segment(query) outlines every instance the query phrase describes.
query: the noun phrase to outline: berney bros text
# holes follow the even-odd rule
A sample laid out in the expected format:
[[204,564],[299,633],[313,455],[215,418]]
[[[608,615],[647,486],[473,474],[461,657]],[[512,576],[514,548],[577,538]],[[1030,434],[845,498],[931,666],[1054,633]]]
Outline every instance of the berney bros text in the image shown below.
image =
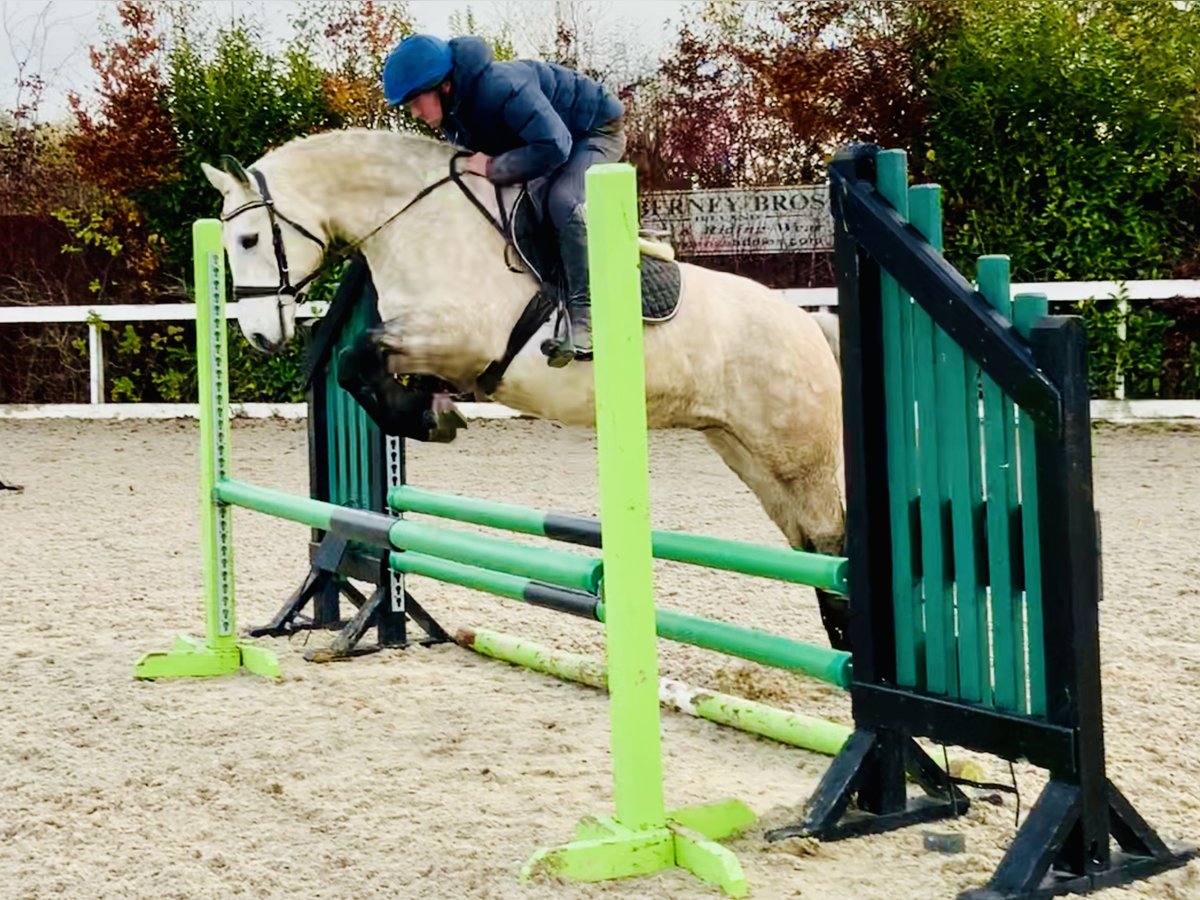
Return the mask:
[[826,184],[805,186],[658,192],[643,195],[640,200],[640,219],[642,228],[667,232],[678,253],[690,256],[714,255],[825,252],[833,247],[833,227]]

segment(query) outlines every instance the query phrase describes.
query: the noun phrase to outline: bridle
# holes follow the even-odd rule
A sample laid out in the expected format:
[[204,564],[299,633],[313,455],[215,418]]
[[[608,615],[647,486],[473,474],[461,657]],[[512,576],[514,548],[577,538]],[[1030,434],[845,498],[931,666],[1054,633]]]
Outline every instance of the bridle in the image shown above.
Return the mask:
[[[279,275],[279,283],[274,286],[252,286],[234,285],[234,299],[277,298],[281,334],[285,333],[283,326],[283,310],[285,305],[295,302],[297,295],[323,272],[330,263],[324,263],[296,283],[292,283],[281,231],[280,222],[287,225],[320,247],[323,260],[328,249],[325,242],[303,226],[279,211],[271,195],[264,174],[251,167],[248,172],[254,177],[261,196],[222,216],[222,221],[226,223],[247,212],[261,208],[267,211],[271,227],[273,248]],[[449,174],[426,186],[403,207],[365,235],[350,243],[335,261],[345,259],[366,241],[443,185],[454,181],[475,206],[509,243],[508,220],[497,221],[461,179],[461,175],[455,168],[456,161],[470,154],[459,151],[451,157]],[[503,217],[503,204],[498,204]],[[496,190],[498,201],[500,190],[498,186]]]
[[290,280],[290,272],[283,242],[280,221],[320,246],[323,258],[327,248],[325,242],[301,225],[278,210],[271,195],[264,175],[253,167],[248,172],[254,177],[260,192],[260,197],[244,204],[222,217],[223,222],[228,223],[244,213],[261,208],[267,211],[271,229],[273,246],[280,282],[275,286],[234,286],[234,299],[255,298],[267,296],[290,297],[293,302],[297,294],[317,277],[321,270],[320,266],[294,286]]

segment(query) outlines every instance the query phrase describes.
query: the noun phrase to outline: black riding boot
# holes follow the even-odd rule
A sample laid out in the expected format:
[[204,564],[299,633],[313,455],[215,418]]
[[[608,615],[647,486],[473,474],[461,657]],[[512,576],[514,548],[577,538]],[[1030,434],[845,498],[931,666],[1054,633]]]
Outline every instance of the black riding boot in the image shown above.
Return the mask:
[[557,352],[551,354],[547,364],[553,367],[561,367],[573,359],[587,360],[592,358],[592,342],[590,326],[590,314],[586,223],[582,207],[576,207],[559,234],[560,251],[568,288],[566,307],[568,321],[565,339],[558,344]]

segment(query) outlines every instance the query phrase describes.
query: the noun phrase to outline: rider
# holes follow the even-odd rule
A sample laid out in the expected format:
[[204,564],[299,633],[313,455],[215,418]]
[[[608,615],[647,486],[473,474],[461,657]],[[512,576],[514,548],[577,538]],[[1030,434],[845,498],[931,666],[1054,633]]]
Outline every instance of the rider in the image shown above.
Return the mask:
[[475,154],[466,159],[465,169],[500,185],[526,183],[537,207],[547,213],[556,231],[567,282],[568,338],[550,358],[549,365],[561,366],[573,358],[591,358],[591,343],[583,172],[595,162],[620,160],[626,146],[622,103],[597,82],[558,64],[532,60],[494,61],[490,46],[480,37],[468,36],[446,40],[418,33],[405,39],[388,55],[383,72],[383,89],[389,106],[407,104],[412,115]]

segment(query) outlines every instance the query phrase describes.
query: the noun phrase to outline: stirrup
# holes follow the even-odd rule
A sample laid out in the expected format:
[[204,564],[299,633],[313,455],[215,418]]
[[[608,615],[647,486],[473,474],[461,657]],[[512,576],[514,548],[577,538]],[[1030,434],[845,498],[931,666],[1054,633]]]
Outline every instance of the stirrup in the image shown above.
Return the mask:
[[[547,365],[553,368],[561,368],[578,358],[571,333],[570,318],[562,301],[557,304],[553,336],[543,340],[540,348],[543,355],[547,357]],[[590,352],[586,355],[590,359]]]
[[557,368],[563,367],[576,358],[576,353],[573,342],[568,337],[563,339],[553,338],[548,338],[541,343],[541,351],[547,358],[547,363],[550,367]]

